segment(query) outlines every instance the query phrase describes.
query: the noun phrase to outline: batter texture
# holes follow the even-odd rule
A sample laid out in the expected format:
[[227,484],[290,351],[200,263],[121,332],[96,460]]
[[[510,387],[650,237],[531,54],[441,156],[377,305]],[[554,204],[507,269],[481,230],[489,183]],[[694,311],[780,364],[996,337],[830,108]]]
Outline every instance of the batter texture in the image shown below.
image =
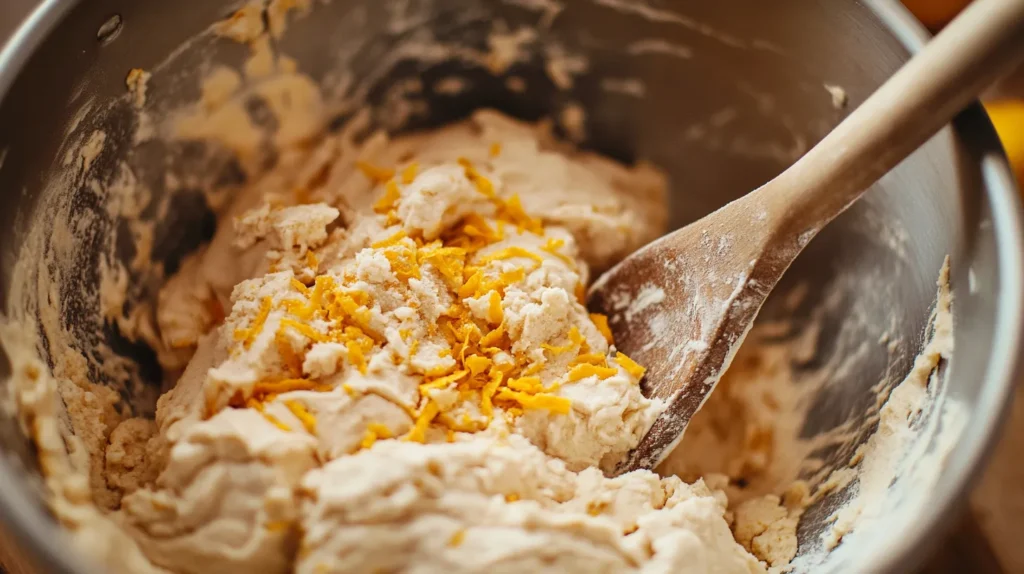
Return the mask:
[[617,351],[604,317],[588,314],[582,299],[591,270],[602,269],[663,232],[665,180],[649,166],[628,167],[556,144],[546,127],[523,124],[483,110],[462,124],[394,140],[378,134],[357,145],[345,137],[330,138],[300,167],[321,185],[281,190],[272,177],[240,195],[207,248],[188,259],[161,292],[157,312],[161,361],[168,370],[185,367],[179,379],[159,400],[155,422],[129,418],[115,429],[106,452],[106,483],[121,499],[115,517],[155,565],[177,572],[436,572],[759,572],[765,567],[735,541],[727,520],[725,495],[703,484],[641,471],[610,479],[603,474],[640,440],[663,406],[642,396],[638,383],[645,369]]

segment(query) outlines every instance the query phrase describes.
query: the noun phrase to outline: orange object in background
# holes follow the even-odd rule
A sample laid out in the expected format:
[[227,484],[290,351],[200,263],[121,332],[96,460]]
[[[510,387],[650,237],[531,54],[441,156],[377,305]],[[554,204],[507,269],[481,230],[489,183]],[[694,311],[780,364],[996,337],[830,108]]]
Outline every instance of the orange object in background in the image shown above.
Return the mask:
[[1024,99],[985,102],[984,105],[1002,143],[1010,162],[1014,169],[1019,187],[1024,191]]
[[[1018,98],[984,102],[985,107],[1000,139],[1015,173],[1019,185],[1024,192],[1024,100]],[[902,0],[903,5],[932,32],[937,32],[957,15],[972,0]],[[1024,94],[1012,94],[1024,98]]]
[[936,32],[955,17],[972,0],[901,0],[905,7],[912,13],[932,32]]

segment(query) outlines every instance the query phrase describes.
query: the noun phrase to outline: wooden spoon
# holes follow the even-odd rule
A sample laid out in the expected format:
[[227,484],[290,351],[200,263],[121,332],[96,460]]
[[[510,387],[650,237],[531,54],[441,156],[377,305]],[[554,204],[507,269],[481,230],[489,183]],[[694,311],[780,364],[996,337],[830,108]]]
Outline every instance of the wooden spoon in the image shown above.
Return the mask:
[[692,416],[709,396],[740,345],[768,294],[809,241],[826,225],[862,195],[867,188],[935,134],[997,78],[1024,57],[1024,0],[977,0],[810,151],[780,175],[754,191],[698,221],[646,245],[600,277],[589,292],[589,305],[593,311],[607,314],[618,348],[649,369],[642,384],[646,396],[667,401],[667,407],[639,444],[619,466],[615,473],[654,467],[676,446]]

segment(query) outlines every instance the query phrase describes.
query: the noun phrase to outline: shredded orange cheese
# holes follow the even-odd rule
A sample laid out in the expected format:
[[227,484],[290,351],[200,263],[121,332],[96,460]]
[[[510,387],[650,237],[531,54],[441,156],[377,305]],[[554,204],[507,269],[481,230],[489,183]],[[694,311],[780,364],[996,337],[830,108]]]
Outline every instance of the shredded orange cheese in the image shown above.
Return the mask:
[[461,298],[466,298],[474,296],[480,285],[483,279],[483,272],[476,269],[458,290],[457,293]]
[[572,268],[575,268],[576,264],[573,259],[559,251],[560,248],[565,245],[565,241],[562,239],[549,238],[545,244],[540,247],[540,249],[558,258]]
[[412,183],[415,179],[417,175],[418,171],[418,162],[412,162],[403,169],[401,175],[402,182],[404,185],[408,185]]
[[500,324],[503,320],[504,315],[501,303],[502,301],[500,294],[496,291],[490,291],[487,316],[488,321],[492,324]]
[[268,412],[260,411],[269,423],[275,427],[278,428],[287,433],[292,433],[292,428],[286,425],[279,420],[279,418]]
[[545,366],[545,362],[537,362],[529,365],[526,369],[522,371],[522,376],[531,376],[536,374],[543,370]]
[[405,230],[400,230],[383,240],[371,244],[372,248],[376,249],[387,248],[399,244],[402,240],[408,236]]
[[534,393],[540,392],[543,390],[540,378],[535,376],[526,376],[518,378],[510,379],[507,383],[508,388],[516,391]]
[[614,360],[619,365],[629,374],[639,380],[643,377],[646,371],[646,368],[640,365],[623,353],[617,352]]
[[[483,217],[476,213],[472,213],[465,218],[462,229],[462,233],[471,240],[475,240],[477,242],[469,241],[478,248],[500,241],[504,239],[504,234],[500,228],[492,228],[490,224]],[[498,221],[499,227],[502,222]]]
[[418,259],[418,247],[412,241],[404,241],[405,231],[400,231],[389,239],[373,244],[374,248],[381,249],[383,254],[388,260],[392,270],[401,281],[407,281],[411,278],[421,279],[420,265]]
[[290,284],[293,288],[301,294],[308,297],[310,292],[308,287],[306,285],[294,278],[291,278]]
[[480,193],[489,198],[493,198],[496,197],[496,192],[493,183],[489,179],[482,177],[477,178],[475,182],[477,189]]
[[412,429],[407,434],[404,439],[411,442],[425,442],[426,432],[431,422],[436,418],[440,411],[437,403],[432,400],[428,400],[426,405],[417,416],[416,420]]
[[577,345],[583,350],[588,349],[589,345],[586,340],[575,325],[570,330],[568,334],[569,339],[576,345]]
[[490,373],[490,378],[481,391],[481,409],[485,416],[489,417],[493,415],[493,399],[499,387],[504,379],[504,373],[497,369],[493,369]]
[[400,190],[397,183],[393,179],[386,182],[384,193],[378,201],[374,203],[373,210],[379,214],[386,214],[395,208],[401,197]]
[[577,283],[575,290],[575,295],[578,302],[585,305],[586,303],[586,289],[583,283]]
[[477,171],[470,161],[467,158],[461,157],[457,161],[464,169],[465,175],[470,181],[474,183],[478,191],[486,197],[496,199],[496,193],[492,182]]
[[253,397],[257,397],[273,394],[280,394],[293,391],[309,391],[326,392],[332,390],[332,386],[315,382],[308,379],[286,379],[278,381],[259,382],[255,384],[251,393]]
[[512,246],[494,252],[483,257],[480,261],[481,266],[493,261],[516,258],[527,258],[539,263],[543,263],[543,257],[524,248],[519,246]]
[[345,345],[349,362],[357,368],[361,374],[366,374],[368,368],[365,353],[366,351],[360,341],[350,340]]
[[252,408],[257,411],[270,423],[279,429],[285,432],[291,432],[291,428],[275,417],[271,414],[266,412],[262,403],[251,399],[246,404],[247,408]]
[[[399,335],[408,346],[408,357],[393,357],[394,362],[406,361],[411,371],[421,376],[419,408],[403,406],[415,422],[402,439],[424,443],[431,428],[444,431],[448,441],[454,440],[456,432],[476,432],[488,427],[498,407],[512,420],[536,408],[563,415],[571,411],[571,399],[557,395],[559,382],[545,388],[539,375],[546,363],[512,349],[503,302],[507,288],[525,281],[530,263],[543,264],[547,252],[574,269],[577,262],[560,251],[566,240],[545,237],[542,221],[527,214],[518,196],[499,197],[495,185],[466,158],[458,159],[467,177],[495,208],[492,220],[474,212],[448,228],[437,240],[428,241],[400,230],[370,246],[387,259],[397,280],[406,283],[429,272],[441,275],[452,301],[435,322],[427,324],[428,337],[445,339],[438,357],[451,358],[433,368],[412,366],[409,362],[421,344],[410,329],[399,329]],[[321,274],[309,285],[294,279],[290,283],[296,294],[277,305],[286,313],[274,338],[289,378],[257,384],[245,406],[260,405],[282,393],[298,390],[329,391],[331,386],[301,378],[303,361],[311,343],[332,341],[344,345],[348,364],[366,374],[373,349],[386,344],[385,336],[372,328],[373,297],[352,287],[357,277],[347,272],[342,278]],[[375,213],[386,214],[388,226],[401,224],[396,205],[401,201],[401,185],[410,185],[416,178],[420,167],[414,162],[397,171],[358,161],[357,168],[376,184],[383,184],[383,192],[373,206]],[[572,382],[592,375],[604,379],[619,371],[608,366],[605,355],[591,353],[585,338],[574,325],[562,346],[544,343],[541,348],[555,354],[578,350],[567,378]],[[500,246],[510,224],[520,233],[534,233],[544,241],[538,252],[518,246]],[[254,339],[274,307],[269,297],[249,327],[235,332],[239,341]],[[315,432],[316,420],[301,401],[290,400],[283,403],[311,434]],[[379,438],[391,437],[390,430],[369,425],[359,446],[369,449]],[[440,390],[456,394],[458,400],[443,407],[434,398]],[[512,271],[497,271],[491,262],[519,259]],[[484,316],[476,316],[467,299],[486,301]],[[599,331],[610,340],[606,322],[596,315],[591,317]],[[307,265],[316,272],[319,266],[314,253],[307,253]],[[634,364],[615,358],[619,367],[634,374]],[[492,158],[501,153],[501,145],[494,142],[489,151]],[[346,383],[341,388],[352,397],[359,394]],[[406,303],[415,310],[421,307],[415,299]],[[577,298],[582,299],[583,284],[577,284]]]
[[589,316],[594,325],[606,340],[609,345],[614,344],[614,339],[608,323],[608,318],[606,315],[595,313],[591,313]]
[[571,406],[571,401],[567,398],[545,393],[537,394],[532,395],[524,392],[513,391],[506,388],[498,390],[497,399],[514,401],[519,404],[525,409],[542,409],[561,414],[569,414]]
[[360,449],[367,449],[371,448],[376,441],[378,437],[371,430],[367,429],[360,443]]
[[303,403],[293,400],[289,400],[284,402],[285,405],[294,416],[299,419],[305,429],[311,434],[315,434],[316,428],[316,418],[311,414]]
[[250,327],[244,328],[236,329],[233,334],[236,341],[241,341],[246,349],[250,348],[255,339],[260,333],[271,311],[273,302],[271,297],[267,296],[262,298],[260,307],[255,318]]
[[577,365],[571,369],[568,376],[568,380],[573,382],[578,381],[591,376],[596,376],[600,379],[605,379],[617,374],[617,369],[610,367],[603,367],[587,363]]
[[571,351],[578,346],[583,349],[587,346],[585,338],[580,334],[578,328],[574,326],[569,330],[568,337],[571,343],[561,346],[554,346],[547,343],[542,343],[540,347],[555,354],[560,354]]
[[579,355],[570,362],[570,366],[574,366],[582,364],[590,364],[598,366],[607,366],[607,358],[604,354],[596,353],[584,353]]
[[382,183],[387,181],[395,175],[394,169],[380,167],[365,161],[357,161],[355,164],[358,169],[369,179],[375,183]]
[[537,235],[543,235],[543,225],[540,220],[530,217],[525,211],[522,206],[518,195],[514,195],[499,207],[498,218],[506,220],[515,225],[520,232],[528,231]]
[[428,262],[441,273],[450,288],[457,289],[464,284],[464,272],[466,256],[466,250],[458,247],[428,247],[418,250],[417,256],[420,263]]
[[308,325],[290,318],[285,318],[281,320],[280,325],[282,329],[287,328],[293,329],[310,339],[317,342],[323,342],[328,340],[327,336]]
[[360,444],[360,448],[367,449],[373,446],[378,439],[388,439],[394,436],[390,429],[385,425],[376,422],[372,422],[368,424]]
[[463,528],[455,531],[449,539],[448,544],[449,547],[456,547],[460,546],[463,542],[465,538],[466,532]]
[[499,281],[502,287],[510,286],[519,282],[525,279],[525,270],[522,268],[518,268],[511,271],[503,272],[500,277]]
[[471,372],[468,370],[461,370],[454,373],[425,382],[420,385],[421,390],[438,389],[443,389],[467,376]]
[[498,344],[505,335],[505,330],[504,323],[500,323],[498,327],[491,331],[481,339],[480,346],[486,349],[486,348],[493,347]]
[[471,376],[476,376],[487,370],[492,365],[492,360],[486,356],[478,355],[472,355],[467,357],[464,362],[469,369]]
[[542,348],[555,354],[559,354],[571,351],[575,348],[575,344],[570,344],[562,346],[554,346],[547,343],[542,343],[541,346]]

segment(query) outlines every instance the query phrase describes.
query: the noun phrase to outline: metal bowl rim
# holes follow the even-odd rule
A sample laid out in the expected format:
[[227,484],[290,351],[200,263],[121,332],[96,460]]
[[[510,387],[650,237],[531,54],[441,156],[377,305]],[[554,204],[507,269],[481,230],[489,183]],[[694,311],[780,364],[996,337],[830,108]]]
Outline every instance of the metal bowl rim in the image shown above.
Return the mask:
[[[1019,255],[1024,252],[1024,225],[1020,201],[1010,166],[993,128],[979,105],[975,103],[964,114],[966,122],[952,128],[959,140],[966,131],[976,132],[971,139],[979,149],[973,150],[980,158],[981,175],[991,212],[998,261],[1000,268],[994,341],[978,404],[950,458],[966,452],[964,463],[954,470],[944,504],[931,505],[913,530],[900,537],[894,537],[886,552],[873,554],[856,570],[868,572],[888,572],[903,571],[921,562],[929,540],[943,529],[960,509],[969,488],[981,473],[983,463],[994,447],[999,429],[1006,418],[1015,381],[1022,372],[1024,344],[1024,261]],[[65,574],[79,574],[94,568],[83,567],[83,557],[72,550],[67,533],[55,527],[50,516],[30,500],[34,493],[13,464],[0,456],[0,516],[4,529],[43,571]],[[42,0],[21,23],[0,50],[0,104],[32,55],[79,0]],[[899,2],[888,0],[865,0],[866,4],[888,31],[912,54],[921,49],[931,35]]]
[[[925,554],[948,529],[964,506],[971,487],[979,477],[999,437],[998,432],[1007,418],[1015,384],[1022,374],[1024,343],[1024,258],[1024,224],[1020,197],[1011,168],[993,127],[980,103],[976,102],[959,116],[957,125],[950,126],[959,140],[967,136],[977,149],[972,150],[977,156],[991,215],[999,274],[992,350],[989,355],[978,401],[955,447],[945,460],[963,459],[958,467],[941,469],[949,486],[942,494],[944,498],[929,506],[919,515],[915,527],[891,539],[883,551],[874,553],[855,569],[864,572],[893,572],[912,571],[920,567],[926,558]],[[892,35],[912,54],[923,48],[932,35],[900,2],[889,0],[866,0],[865,4],[871,9]]]

